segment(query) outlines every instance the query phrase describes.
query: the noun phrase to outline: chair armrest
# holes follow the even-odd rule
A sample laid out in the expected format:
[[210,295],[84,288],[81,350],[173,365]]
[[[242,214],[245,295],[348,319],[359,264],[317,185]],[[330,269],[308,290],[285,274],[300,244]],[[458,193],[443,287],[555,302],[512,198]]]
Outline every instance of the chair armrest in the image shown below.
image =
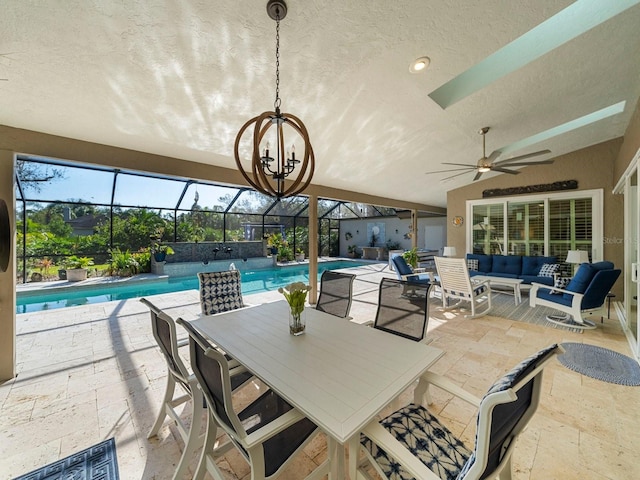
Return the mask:
[[180,347],[188,346],[189,344],[189,338],[184,338],[186,339],[179,340],[177,341],[177,345],[180,349]]
[[415,388],[421,388],[420,383],[425,390],[424,384],[436,386],[478,408],[481,402],[481,399],[470,393],[447,378],[441,375],[436,374],[432,372],[426,372],[420,377],[419,386]]
[[294,408],[255,431],[248,435],[245,439],[247,447],[250,448],[256,445],[260,444],[299,421],[306,417],[298,410]]
[[423,480],[440,480],[440,478],[430,470],[426,466],[383,427],[376,421],[374,421],[365,426],[362,432],[391,456],[399,463],[415,478]]

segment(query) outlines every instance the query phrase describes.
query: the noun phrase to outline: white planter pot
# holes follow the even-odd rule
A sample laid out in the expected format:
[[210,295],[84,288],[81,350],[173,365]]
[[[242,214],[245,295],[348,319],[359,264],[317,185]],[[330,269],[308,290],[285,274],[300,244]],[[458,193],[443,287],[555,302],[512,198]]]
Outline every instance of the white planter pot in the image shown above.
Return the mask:
[[81,269],[67,269],[66,272],[67,277],[67,281],[79,281],[84,280],[87,278],[87,274],[88,270],[83,268],[79,268]]

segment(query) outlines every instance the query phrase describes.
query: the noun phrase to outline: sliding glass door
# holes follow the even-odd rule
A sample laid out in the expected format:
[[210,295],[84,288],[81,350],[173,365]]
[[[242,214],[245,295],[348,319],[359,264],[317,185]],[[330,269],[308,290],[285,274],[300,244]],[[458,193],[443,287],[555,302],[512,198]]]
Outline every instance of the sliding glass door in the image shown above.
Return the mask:
[[603,248],[602,211],[602,190],[587,190],[524,196],[467,201],[467,217],[473,219],[467,230],[467,253],[542,256],[555,256],[560,264],[565,262],[568,250],[583,250],[588,252],[590,260],[594,262],[602,259]]
[[627,240],[625,244],[625,297],[624,302],[625,322],[632,347],[637,357],[640,357],[640,348],[638,344],[638,295],[640,291],[640,285],[638,281],[639,244],[640,224],[638,217],[640,210],[640,199],[638,193],[638,172],[637,167],[628,175],[625,187],[625,236]]

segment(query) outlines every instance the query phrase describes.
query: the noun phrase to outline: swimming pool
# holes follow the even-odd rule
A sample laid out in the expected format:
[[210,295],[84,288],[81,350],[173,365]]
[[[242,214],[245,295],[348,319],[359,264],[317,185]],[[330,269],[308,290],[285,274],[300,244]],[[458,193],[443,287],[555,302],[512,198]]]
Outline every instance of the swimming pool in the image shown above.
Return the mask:
[[[83,286],[79,288],[67,287],[44,293],[40,291],[17,292],[17,313],[24,313],[47,310],[126,299],[199,288],[198,277],[194,276],[169,278],[163,281],[123,283],[119,284]],[[248,295],[273,290],[293,282],[299,281],[309,283],[308,265],[305,264],[241,272],[242,288],[243,295]],[[343,260],[318,263],[319,278],[323,270],[355,267],[369,264],[365,262]]]

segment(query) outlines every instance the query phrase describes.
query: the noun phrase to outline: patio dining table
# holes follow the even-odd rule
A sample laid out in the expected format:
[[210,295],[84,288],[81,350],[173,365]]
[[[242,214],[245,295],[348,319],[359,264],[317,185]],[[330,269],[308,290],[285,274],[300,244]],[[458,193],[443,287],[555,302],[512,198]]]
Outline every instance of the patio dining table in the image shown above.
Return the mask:
[[316,423],[327,435],[333,480],[345,478],[344,447],[350,442],[355,449],[360,431],[379,412],[423,374],[443,354],[442,350],[348,321],[310,308],[306,308],[306,333],[295,337],[289,333],[289,305],[283,300],[211,316],[205,316],[190,322],[198,331],[242,364],[282,397]]

